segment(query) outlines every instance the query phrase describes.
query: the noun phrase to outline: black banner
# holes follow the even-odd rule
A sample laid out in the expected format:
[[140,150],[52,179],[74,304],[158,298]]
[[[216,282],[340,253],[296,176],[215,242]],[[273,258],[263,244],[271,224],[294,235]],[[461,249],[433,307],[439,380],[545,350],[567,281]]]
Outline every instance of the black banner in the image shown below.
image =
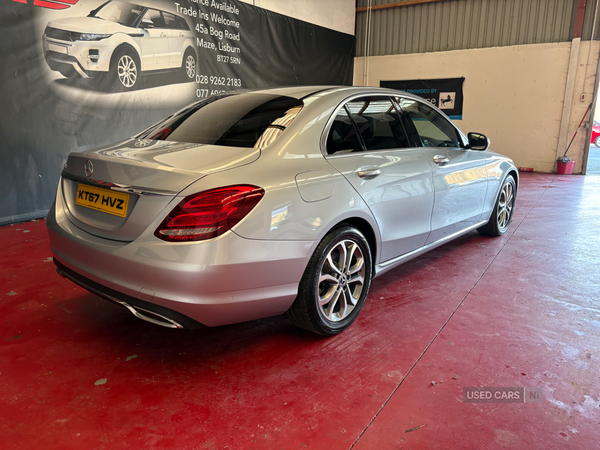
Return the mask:
[[234,0],[148,0],[131,2],[98,0],[15,0],[3,2],[0,12],[0,89],[3,104],[0,113],[0,224],[44,216],[53,201],[59,176],[68,153],[89,149],[127,138],[193,101],[219,93],[235,90],[288,85],[351,85],[353,76],[354,36],[313,25]]
[[381,81],[379,86],[405,91],[420,96],[439,108],[453,120],[461,120],[463,108],[463,88],[464,78],[451,78],[449,79],[419,80],[409,80]]

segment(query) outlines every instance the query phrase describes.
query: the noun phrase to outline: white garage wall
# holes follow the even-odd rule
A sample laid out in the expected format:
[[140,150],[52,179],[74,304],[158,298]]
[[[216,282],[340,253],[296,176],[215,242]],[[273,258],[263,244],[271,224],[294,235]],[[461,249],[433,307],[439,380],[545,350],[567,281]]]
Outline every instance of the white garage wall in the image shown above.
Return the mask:
[[[455,122],[464,131],[478,131],[486,134],[492,140],[492,149],[513,158],[517,166],[530,167],[539,172],[554,172],[557,154],[559,133],[564,101],[571,42],[563,43],[543,44],[488,48],[417,54],[368,57],[367,70],[365,74],[365,58],[355,58],[354,85],[379,86],[380,80],[402,80],[465,77],[463,120]],[[600,44],[597,40],[593,44],[584,90],[584,78],[590,45],[589,41],[581,42],[567,144],[571,139],[587,107],[592,100]],[[587,129],[581,129],[569,152],[569,156],[576,160],[575,173],[580,173]],[[581,93],[586,93],[585,103],[580,101]]]
[[355,11],[356,5],[354,0],[296,0],[292,1],[272,0],[241,0],[247,3],[265,9],[301,20],[348,34],[355,35]]

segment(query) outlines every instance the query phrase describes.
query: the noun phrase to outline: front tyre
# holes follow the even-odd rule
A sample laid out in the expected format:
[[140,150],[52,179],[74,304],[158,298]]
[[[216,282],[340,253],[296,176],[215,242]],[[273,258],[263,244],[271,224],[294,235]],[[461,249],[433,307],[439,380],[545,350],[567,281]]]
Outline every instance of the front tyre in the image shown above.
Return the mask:
[[514,178],[512,175],[508,175],[505,179],[499,194],[492,214],[488,223],[478,229],[480,234],[490,236],[499,236],[504,234],[507,230],[512,220],[516,196],[516,183]]
[[121,91],[130,90],[134,88],[138,82],[140,69],[140,64],[138,59],[134,52],[128,49],[118,50],[111,63],[110,71],[110,75],[115,91]]
[[287,314],[294,324],[302,328],[324,336],[333,336],[345,330],[354,322],[363,306],[369,290],[372,274],[371,252],[365,237],[356,229],[350,226],[343,226],[330,232],[319,245],[310,259],[299,286],[298,296]]

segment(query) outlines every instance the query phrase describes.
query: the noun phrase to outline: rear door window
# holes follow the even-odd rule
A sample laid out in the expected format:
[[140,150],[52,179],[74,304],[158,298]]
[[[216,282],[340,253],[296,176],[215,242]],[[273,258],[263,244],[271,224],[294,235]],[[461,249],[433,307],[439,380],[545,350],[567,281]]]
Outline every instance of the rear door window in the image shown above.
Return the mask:
[[387,150],[411,147],[399,113],[390,98],[382,96],[369,96],[350,101],[337,113],[328,136],[327,150],[328,154],[344,152]]
[[185,30],[189,30],[189,27],[187,23],[183,18],[176,16],[175,15],[176,25],[174,28],[176,28]]
[[376,150],[384,150],[410,147],[404,128],[400,120],[399,115],[389,97],[368,97],[348,102],[347,106],[352,118],[358,127],[367,151]]
[[171,29],[175,29],[179,28],[178,23],[175,16],[169,13],[163,12],[163,16],[165,24],[165,27]]

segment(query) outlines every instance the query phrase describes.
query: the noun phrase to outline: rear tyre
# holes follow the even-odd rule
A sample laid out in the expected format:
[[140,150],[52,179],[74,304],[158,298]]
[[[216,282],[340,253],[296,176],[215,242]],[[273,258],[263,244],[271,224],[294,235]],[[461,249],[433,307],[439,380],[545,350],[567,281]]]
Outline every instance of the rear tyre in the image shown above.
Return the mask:
[[183,58],[182,67],[182,73],[186,81],[194,81],[197,73],[197,59],[196,54],[194,50],[190,48],[188,48],[185,53]]
[[594,142],[594,143],[596,147],[600,147],[600,135],[598,136],[597,136]]
[[490,236],[501,236],[506,232],[512,220],[516,195],[516,183],[514,178],[512,175],[508,175],[505,179],[495,204],[493,212],[488,223],[478,229],[478,232],[483,235]]
[[364,236],[356,229],[350,226],[343,226],[330,232],[319,245],[310,259],[299,286],[298,295],[288,314],[292,322],[299,327],[324,336],[333,336],[345,330],[354,322],[363,306],[369,290],[372,274],[372,268],[370,248]]

